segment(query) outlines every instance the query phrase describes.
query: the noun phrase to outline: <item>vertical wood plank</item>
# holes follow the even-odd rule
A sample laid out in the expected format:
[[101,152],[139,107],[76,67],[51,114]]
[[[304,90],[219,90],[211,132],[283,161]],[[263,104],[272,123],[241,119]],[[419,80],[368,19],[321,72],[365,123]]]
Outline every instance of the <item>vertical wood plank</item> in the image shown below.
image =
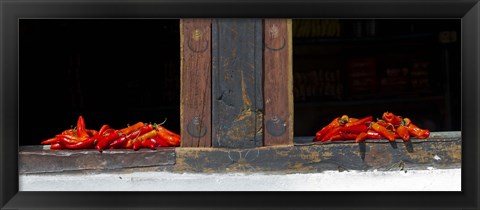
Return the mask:
[[264,127],[265,127],[264,142],[264,146],[279,145],[293,145],[293,102],[292,79],[292,65],[291,20],[287,19],[264,19],[264,92],[265,104]]
[[211,67],[211,19],[181,19],[180,29],[181,31],[181,107],[181,147],[211,147]]
[[212,24],[212,77],[213,81],[212,86],[213,92],[212,113],[213,126],[212,143],[213,147],[238,148],[246,148],[263,146],[263,118],[262,57],[262,19],[213,19]]

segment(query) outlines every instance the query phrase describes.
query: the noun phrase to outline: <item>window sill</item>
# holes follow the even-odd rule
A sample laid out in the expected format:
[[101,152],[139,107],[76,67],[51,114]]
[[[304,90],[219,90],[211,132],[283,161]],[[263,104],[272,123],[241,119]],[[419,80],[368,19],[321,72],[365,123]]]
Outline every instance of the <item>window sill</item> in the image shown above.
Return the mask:
[[312,173],[326,171],[356,171],[390,171],[437,168],[442,169],[461,168],[461,132],[433,132],[428,140],[415,139],[405,142],[398,140],[392,143],[385,140],[376,141],[370,140],[359,144],[352,141],[317,143],[311,142],[312,137],[296,137],[294,145],[286,146],[277,146],[241,149],[215,148],[160,148],[156,150],[142,149],[138,151],[128,150],[112,150],[101,153],[95,150],[51,150],[43,146],[26,146],[20,147],[19,158],[19,174],[55,173],[94,173],[115,172],[162,171],[178,173],[225,173],[234,172],[257,173]]

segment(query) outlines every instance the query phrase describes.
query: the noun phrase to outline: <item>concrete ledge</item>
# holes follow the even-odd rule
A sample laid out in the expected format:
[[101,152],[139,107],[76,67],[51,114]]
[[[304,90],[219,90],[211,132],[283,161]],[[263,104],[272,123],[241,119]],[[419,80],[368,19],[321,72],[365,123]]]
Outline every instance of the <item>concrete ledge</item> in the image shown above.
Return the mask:
[[155,172],[136,172],[123,174],[108,172],[100,174],[77,175],[69,174],[24,174],[19,176],[19,191],[26,191],[155,191],[461,191],[461,169],[432,169],[428,170],[390,171],[352,171],[348,172],[328,171],[319,173],[297,174],[271,174],[257,173],[253,174],[237,173],[219,173],[209,174],[187,173]]

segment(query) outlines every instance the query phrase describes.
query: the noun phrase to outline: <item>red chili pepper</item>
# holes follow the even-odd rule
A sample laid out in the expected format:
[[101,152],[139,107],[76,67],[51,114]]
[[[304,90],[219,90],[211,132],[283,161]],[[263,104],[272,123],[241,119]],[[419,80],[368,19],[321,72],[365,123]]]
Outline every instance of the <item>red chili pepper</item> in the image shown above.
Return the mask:
[[154,139],[159,146],[164,147],[169,147],[170,145],[164,140],[157,136],[151,138]]
[[89,136],[90,137],[91,137],[95,136],[98,132],[95,130],[90,129],[86,129],[86,131]]
[[385,137],[390,141],[394,141],[395,139],[395,138],[394,134],[389,131],[388,129],[381,125],[377,123],[373,123],[371,127],[372,127],[372,129],[376,131]]
[[107,136],[108,136],[113,133],[117,131],[116,130],[112,128],[109,128],[105,130],[100,136],[106,137]]
[[340,131],[342,127],[336,127],[332,129],[322,138],[321,142],[322,141],[323,142],[328,140],[332,140],[330,139],[335,135],[339,134]]
[[69,129],[64,131],[60,134],[65,135],[73,135],[71,136],[76,135],[76,129]]
[[348,123],[353,122],[358,120],[360,119],[356,118],[349,117],[348,120],[347,124]]
[[369,116],[364,118],[351,122],[345,124],[345,127],[348,127],[358,125],[367,124],[371,122],[372,122],[373,117],[371,116]]
[[105,132],[106,131],[111,128],[108,126],[110,125],[105,124],[103,125],[102,126],[98,132],[99,135],[103,135]]
[[51,145],[50,148],[52,150],[56,150],[63,149],[63,146],[59,143],[55,143]]
[[141,142],[143,148],[149,148],[153,150],[156,149],[157,145],[157,142],[152,138],[148,138],[150,139],[146,139]]
[[133,150],[137,151],[138,150],[142,147],[142,145],[141,141],[135,141],[133,144]]
[[93,137],[83,141],[79,142],[75,144],[65,144],[61,142],[60,143],[62,147],[69,149],[90,149],[94,148],[94,146],[97,141],[97,137]]
[[379,133],[373,130],[368,130],[367,133],[367,139],[383,139],[384,137]]
[[118,138],[110,143],[110,148],[125,148],[126,144],[127,144],[128,140],[137,138],[138,137],[152,130],[153,130],[153,126],[149,125],[143,125],[143,127],[139,129],[138,129],[127,135],[123,135]]
[[98,142],[94,148],[101,152],[110,145],[111,142],[120,137],[118,136],[122,135],[120,134],[119,131],[115,131],[106,136],[101,136]]
[[179,146],[180,144],[181,137],[177,134],[173,132],[172,132],[165,128],[159,125],[156,125],[155,129],[157,132],[157,136],[161,139],[165,141],[171,146]]
[[326,134],[332,129],[341,125],[340,121],[341,122],[343,122],[342,118],[338,117],[337,117],[326,126],[321,129],[321,130],[316,133],[316,140],[317,138],[320,142]]
[[134,145],[136,141],[137,142],[141,142],[146,139],[152,138],[153,137],[158,135],[156,134],[158,134],[156,130],[152,130],[134,139],[133,140]]
[[385,127],[389,124],[383,120],[377,118],[377,122],[375,122],[382,126],[383,126]]
[[126,143],[128,139],[128,136],[127,135],[123,135],[121,136],[113,141],[112,141],[108,147],[111,148],[120,148],[124,147],[124,146]]
[[407,127],[411,124],[411,120],[408,118],[403,118],[402,123],[403,126],[407,126]]
[[[340,136],[344,139],[342,140],[355,140],[358,135],[357,133],[352,133],[340,132]],[[366,129],[365,130],[366,132]]]
[[54,144],[59,142],[59,140],[55,137],[48,139],[41,142],[42,145],[50,144]]
[[384,112],[384,113],[382,117],[382,118],[385,122],[393,124],[395,126],[399,126],[402,122],[402,118],[390,112]]
[[404,126],[400,126],[396,129],[396,133],[405,141],[409,140],[410,138],[409,131],[408,133],[408,128]]
[[355,138],[355,142],[358,143],[365,140],[367,137],[367,132],[362,132]]
[[427,129],[423,129],[419,128],[415,125],[412,123],[411,122],[407,128],[409,133],[409,134],[415,137],[422,139],[428,138],[430,134],[430,131]]
[[87,139],[81,140],[81,141],[74,138],[70,138],[69,136],[63,135],[57,135],[56,137],[59,141],[60,142],[64,143],[65,144],[75,144],[83,141]]
[[143,122],[139,122],[131,126],[129,126],[120,130],[120,133],[127,135],[143,127],[144,127],[144,123]]
[[146,124],[148,125],[144,125],[140,130],[140,135],[142,135],[151,131],[155,129],[154,128],[152,124]]
[[354,125],[347,127],[342,127],[341,130],[342,132],[355,133],[357,134],[362,132],[366,132],[368,130],[368,126],[367,126],[364,124],[357,124],[359,125]]
[[77,121],[77,126],[76,128],[77,136],[82,137],[89,137],[88,133],[87,133],[84,120],[82,116],[79,116],[78,120]]
[[379,120],[375,123],[377,123],[382,126],[386,128],[391,131],[395,132],[395,127],[392,123],[388,123],[383,120]]
[[124,148],[127,149],[132,149],[133,147],[133,139],[129,139],[126,144]]
[[78,142],[83,141],[91,137],[83,137],[68,135],[67,135],[60,134],[55,136],[58,138],[66,138],[70,141],[74,141]]
[[337,134],[333,136],[329,139],[332,141],[335,141],[344,140],[343,136],[341,134]]

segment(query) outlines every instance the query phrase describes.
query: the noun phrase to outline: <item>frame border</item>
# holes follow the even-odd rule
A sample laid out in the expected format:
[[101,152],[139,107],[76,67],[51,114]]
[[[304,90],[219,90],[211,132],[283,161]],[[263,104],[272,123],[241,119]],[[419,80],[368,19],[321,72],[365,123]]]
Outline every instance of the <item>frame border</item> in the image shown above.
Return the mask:
[[[339,0],[335,1],[325,0],[304,1],[286,0],[245,0],[241,1],[227,0],[179,0],[175,1],[165,0],[101,0],[97,1],[85,0],[0,0],[0,133],[0,208],[5,209],[21,209],[86,208],[90,209],[99,208],[129,209],[136,208],[174,208],[178,209],[191,208],[273,208],[277,209],[326,208],[363,208],[367,209],[382,208],[431,208],[440,209],[451,208],[478,209],[479,159],[478,129],[479,125],[479,94],[480,8],[479,0]],[[462,123],[462,192],[370,192],[366,193],[352,192],[314,192],[310,193],[248,192],[234,192],[230,193],[216,192],[144,192],[140,193],[124,192],[18,192],[18,83],[18,19],[25,18],[188,18],[194,17],[281,18],[462,18]]]

